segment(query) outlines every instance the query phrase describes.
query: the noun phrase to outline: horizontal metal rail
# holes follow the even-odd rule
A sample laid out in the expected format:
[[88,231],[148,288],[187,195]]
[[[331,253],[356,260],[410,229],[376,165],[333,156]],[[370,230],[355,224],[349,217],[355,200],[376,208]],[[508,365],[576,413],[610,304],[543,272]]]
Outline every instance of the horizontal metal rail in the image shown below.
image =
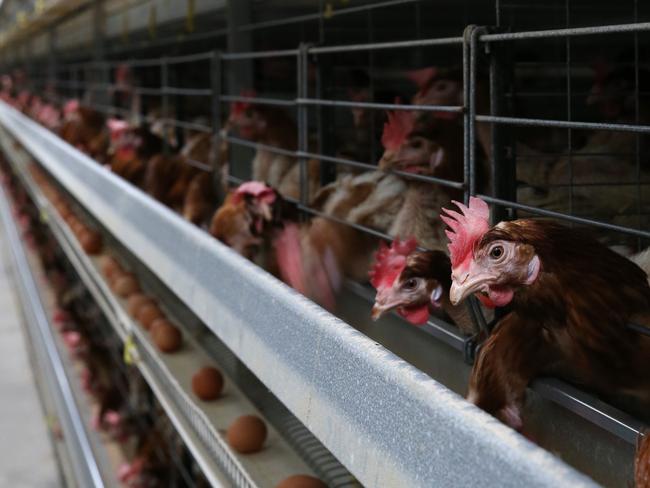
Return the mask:
[[479,35],[479,40],[483,42],[490,42],[514,40],[542,39],[547,38],[571,37],[593,35],[633,32],[641,32],[650,30],[650,22],[644,22],[642,23],[636,23],[615,25],[586,27],[555,29],[532,31],[505,33],[491,33]]
[[463,37],[451,37],[447,38],[437,38],[416,40],[358,44],[335,46],[312,47],[308,48],[308,54],[328,54],[346,52],[397,49],[402,49],[418,47],[443,46],[452,45],[461,45],[463,41]]
[[627,234],[645,238],[650,238],[650,232],[637,229],[620,226],[582,217],[573,216],[554,211],[544,209],[497,198],[487,195],[479,194],[478,197],[489,203],[524,211],[542,216],[559,219],[578,224],[591,226],[603,229]]
[[[177,36],[167,38],[163,38],[155,40],[147,40],[132,42],[127,46],[121,46],[115,43],[108,43],[105,47],[107,54],[112,55],[123,53],[132,53],[138,49],[160,47],[178,44],[179,40]],[[208,32],[198,33],[190,35],[185,35],[183,38],[183,42],[190,43],[209,39],[213,39],[221,37],[225,37],[228,33],[228,29],[214,29]]]
[[229,61],[248,60],[262,58],[290,57],[298,55],[299,51],[298,49],[286,49],[284,50],[272,50],[264,51],[242,52],[224,52],[219,54],[219,57],[223,60]]
[[[320,13],[302,15],[290,17],[283,19],[255,22],[234,27],[238,31],[250,31],[265,28],[277,27],[290,24],[301,23],[312,20],[317,20],[325,18],[325,12],[318,12]],[[329,14],[329,17],[340,16],[368,11],[374,10],[380,8],[399,6],[404,4],[415,3],[422,0],[387,0],[387,1],[366,5],[332,10]]]
[[250,97],[234,95],[221,95],[219,99],[221,103],[235,102],[253,104],[276,106],[286,106],[291,107],[296,105],[296,100],[294,99],[289,100],[277,99],[265,97]]
[[302,98],[296,98],[295,103],[299,105],[325,106],[349,108],[363,108],[379,110],[425,111],[445,112],[458,113],[463,113],[465,107],[461,106],[422,105],[403,104],[395,103],[391,104],[383,103],[356,102],[350,101]]
[[[281,155],[297,158],[303,157],[330,163],[374,171],[378,170],[378,166],[352,160],[308,152],[297,151],[293,151],[270,145],[251,141],[232,136],[225,136],[225,140],[232,144],[253,149],[258,149]],[[386,173],[390,173],[411,180],[443,185],[447,187],[459,189],[465,188],[464,183],[423,175],[395,170],[387,170]]]
[[571,121],[513,117],[482,115],[476,115],[475,120],[479,122],[485,122],[524,126],[533,126],[563,128],[578,129],[619,131],[643,133],[650,133],[650,125],[621,124],[615,123],[599,123]]
[[[6,105],[0,103],[0,121],[40,161],[42,165],[116,237],[175,293],[280,399],[364,485],[376,485],[378,479],[393,486],[428,486],[432,478],[441,484],[461,486],[492,482],[501,486],[593,486],[593,482],[562,463],[552,455],[531,444],[497,421],[323,310],[147,196]],[[433,458],[429,449],[413,450],[413,446],[444,446],[452,442],[456,449],[437,449]],[[345,427],[332,430],[331,425]]]
[[564,382],[554,378],[539,378],[532,383],[531,388],[548,399],[563,406],[574,413],[599,425],[611,433],[631,444],[636,444],[639,436],[644,430],[645,425],[634,417]]

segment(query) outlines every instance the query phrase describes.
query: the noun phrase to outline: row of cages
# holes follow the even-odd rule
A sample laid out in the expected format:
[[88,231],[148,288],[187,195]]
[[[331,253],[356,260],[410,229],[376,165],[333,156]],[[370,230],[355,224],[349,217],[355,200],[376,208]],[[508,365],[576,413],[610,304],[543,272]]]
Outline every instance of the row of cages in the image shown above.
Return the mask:
[[[26,53],[4,65],[3,97],[114,171],[350,323],[367,321],[374,295],[367,278],[378,243],[414,237],[420,249],[447,251],[446,227],[438,215],[455,200],[468,204],[474,196],[491,205],[491,224],[519,218],[551,218],[570,227],[585,229],[616,253],[638,260],[650,243],[650,167],[646,105],[650,82],[647,58],[650,11],[642,2],[599,3],[567,0],[538,5],[517,1],[474,4],[399,0],[356,2],[319,2],[317,13],[301,3],[260,2],[194,19],[191,33],[160,38],[176,24],[113,39],[99,49],[53,50],[48,56]],[[273,268],[257,237],[242,241],[218,226],[235,188],[252,180],[269,184],[291,208],[284,213],[301,226],[301,256],[315,283],[306,283]],[[419,330],[452,345],[470,365],[503,313],[493,313],[471,296],[466,314],[447,309],[429,316]],[[591,397],[587,409],[568,385],[535,390],[633,445],[649,421],[647,410],[606,398],[625,414],[611,425],[608,406]],[[59,131],[75,116],[80,117],[91,136]],[[642,348],[649,332],[645,324],[628,323]],[[322,240],[329,243],[330,254],[312,258]],[[596,467],[591,475],[607,485],[614,482]],[[396,345],[401,332],[395,329],[382,343]],[[317,273],[334,259],[336,270],[323,277]],[[201,205],[187,199],[194,181]],[[362,296],[352,309],[344,295]],[[174,180],[185,184],[180,198]]]
[[[20,290],[31,280],[35,294],[19,293],[28,323],[29,344],[38,352],[38,343],[51,335],[56,353],[47,352],[44,358],[36,352],[34,363],[56,371],[59,367],[53,356],[60,356],[64,381],[53,382],[39,369],[34,374],[45,390],[70,387],[74,416],[79,418],[76,435],[87,440],[85,449],[75,450],[75,435],[62,418],[71,413],[53,409],[48,416],[54,445],[66,444],[74,464],[86,464],[90,477],[65,476],[67,484],[78,486],[276,486],[351,487],[360,485],[322,444],[273,396],[232,352],[144,266],[96,223],[20,146],[3,131],[0,137],[4,154],[11,143],[15,150],[0,165],[2,184],[0,208]],[[34,331],[38,309],[43,307],[47,333]],[[17,255],[26,255],[26,267]]]

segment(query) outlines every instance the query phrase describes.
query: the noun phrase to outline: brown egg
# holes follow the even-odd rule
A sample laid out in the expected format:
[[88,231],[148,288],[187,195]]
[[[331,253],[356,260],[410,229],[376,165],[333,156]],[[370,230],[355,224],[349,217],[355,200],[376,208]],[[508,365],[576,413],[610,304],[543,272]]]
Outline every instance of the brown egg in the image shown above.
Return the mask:
[[128,275],[128,272],[122,269],[118,270],[116,270],[107,280],[110,288],[115,292],[115,286],[118,280]]
[[129,315],[135,317],[138,309],[142,306],[146,304],[155,304],[155,301],[150,297],[142,293],[134,293],[128,297],[126,308]]
[[73,232],[77,237],[83,232],[87,230],[87,229],[84,223],[80,221],[75,221],[71,227]]
[[275,488],[327,488],[327,485],[319,479],[308,475],[293,475],[280,482]]
[[72,214],[72,212],[70,208],[66,205],[61,205],[58,209],[58,211],[63,220],[67,222]]
[[178,351],[182,345],[182,335],[179,329],[170,322],[162,317],[152,322],[150,330],[153,342],[157,346],[159,350],[165,353],[172,353]]
[[198,398],[204,401],[209,401],[217,399],[220,395],[223,388],[224,381],[221,372],[213,367],[203,367],[193,375],[191,385],[192,383],[192,390]]
[[116,274],[119,272],[123,272],[123,268],[116,259],[111,256],[104,256],[101,260],[100,266],[103,275],[109,280]]
[[102,247],[102,240],[101,236],[98,232],[92,231],[87,231],[82,233],[81,234],[79,240],[82,247],[85,252],[90,255],[96,255],[101,251]]
[[118,296],[125,298],[132,294],[141,291],[137,280],[134,275],[129,273],[125,273],[125,274],[114,279],[113,284],[113,289]]
[[227,431],[227,440],[231,447],[240,453],[245,454],[255,453],[261,450],[266,439],[267,435],[267,428],[263,420],[254,415],[244,415],[236,419],[230,426]]
[[145,304],[139,308],[136,313],[136,318],[141,324],[144,328],[148,330],[156,319],[164,317],[164,313],[160,310],[158,306],[154,304]]

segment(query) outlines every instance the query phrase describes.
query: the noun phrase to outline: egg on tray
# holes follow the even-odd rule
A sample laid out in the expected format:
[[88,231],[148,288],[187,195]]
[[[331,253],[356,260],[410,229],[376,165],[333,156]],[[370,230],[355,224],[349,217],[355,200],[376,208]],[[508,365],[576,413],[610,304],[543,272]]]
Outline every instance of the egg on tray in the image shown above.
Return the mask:
[[162,318],[158,318],[151,323],[151,336],[154,343],[161,352],[168,353],[172,353],[178,351],[182,345],[182,335],[179,329],[166,319]]
[[150,304],[155,305],[155,301],[150,297],[142,293],[134,293],[128,297],[126,306],[128,314],[135,317],[139,308],[146,304]]
[[257,452],[262,449],[267,436],[267,428],[265,422],[255,415],[244,415],[237,418],[229,427],[226,435],[229,445],[238,452],[244,454],[249,454]]
[[294,475],[285,479],[278,484],[275,488],[327,488],[327,485],[319,479],[308,475]]
[[156,319],[164,317],[164,314],[157,305],[152,303],[150,304],[145,304],[139,308],[136,314],[136,320],[138,320],[144,328],[148,330]]

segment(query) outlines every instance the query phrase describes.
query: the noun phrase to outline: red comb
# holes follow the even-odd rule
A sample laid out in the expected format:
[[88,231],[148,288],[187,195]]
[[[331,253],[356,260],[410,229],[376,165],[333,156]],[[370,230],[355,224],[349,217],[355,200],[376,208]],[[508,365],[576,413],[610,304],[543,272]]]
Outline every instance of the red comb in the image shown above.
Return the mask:
[[[250,101],[237,101],[232,104],[231,109],[231,116],[237,117],[242,115],[245,111],[249,109],[252,105]],[[243,90],[239,95],[243,97],[252,98],[256,97],[256,94],[255,90]]]
[[417,248],[417,241],[414,236],[404,241],[397,239],[391,244],[390,249],[383,241],[375,256],[375,262],[369,274],[371,284],[378,290],[391,287],[406,266],[406,257]]
[[417,70],[414,70],[407,72],[407,78],[414,83],[415,83],[419,90],[421,90],[431,83],[438,75],[438,69],[435,67],[430,67],[421,69]]
[[[382,144],[385,150],[397,150],[406,140],[406,139],[413,129],[415,122],[415,114],[411,111],[394,111],[390,112],[387,112],[388,122],[385,122],[382,137]],[[399,103],[398,99],[395,103]]]
[[122,419],[120,413],[117,412],[113,410],[108,410],[104,415],[103,420],[110,426],[118,426],[120,423]]
[[119,467],[117,472],[117,476],[120,482],[125,483],[129,482],[143,470],[145,463],[145,458],[139,457],[128,463],[122,463]]
[[71,114],[79,110],[80,105],[78,99],[72,99],[68,101],[67,101],[64,106],[63,111],[66,116]]
[[265,203],[269,205],[273,204],[276,198],[276,193],[273,188],[259,181],[250,181],[242,184],[236,189],[232,198],[232,203],[236,204],[243,200],[244,196],[249,195],[256,199],[261,203]]
[[452,201],[459,209],[461,213],[444,208],[442,210],[446,215],[440,215],[440,218],[452,229],[445,231],[450,242],[448,246],[450,253],[452,268],[456,268],[466,260],[471,254],[475,242],[483,236],[489,229],[489,208],[486,202],[478,198],[470,197],[469,207],[457,201]]
[[126,132],[129,127],[128,122],[119,119],[111,118],[107,120],[107,124],[110,134],[112,140],[114,141],[118,139],[124,132]]

